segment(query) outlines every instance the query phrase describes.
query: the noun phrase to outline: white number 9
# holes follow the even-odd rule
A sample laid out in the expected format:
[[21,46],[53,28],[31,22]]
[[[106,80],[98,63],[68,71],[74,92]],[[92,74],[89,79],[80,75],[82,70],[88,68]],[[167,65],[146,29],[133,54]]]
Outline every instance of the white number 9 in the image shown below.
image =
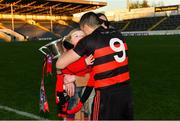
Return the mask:
[[[121,52],[121,50],[123,54],[122,57],[117,56],[119,55],[114,55],[114,59],[118,62],[119,62],[119,63],[124,61],[126,57],[125,47],[123,41],[117,38],[112,38],[109,43],[110,46],[113,51],[117,52]],[[117,41],[120,45],[121,46],[117,47],[113,44],[117,43]]]

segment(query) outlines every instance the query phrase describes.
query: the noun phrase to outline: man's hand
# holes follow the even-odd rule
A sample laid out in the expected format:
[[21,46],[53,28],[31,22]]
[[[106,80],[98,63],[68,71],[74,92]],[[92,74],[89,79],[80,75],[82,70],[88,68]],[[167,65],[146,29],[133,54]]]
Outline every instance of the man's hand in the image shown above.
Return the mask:
[[70,83],[75,82],[75,75],[65,74],[64,77],[64,84],[66,84]]
[[64,85],[65,87],[65,89],[67,93],[70,97],[74,96],[75,90],[75,84],[73,83],[69,83]]

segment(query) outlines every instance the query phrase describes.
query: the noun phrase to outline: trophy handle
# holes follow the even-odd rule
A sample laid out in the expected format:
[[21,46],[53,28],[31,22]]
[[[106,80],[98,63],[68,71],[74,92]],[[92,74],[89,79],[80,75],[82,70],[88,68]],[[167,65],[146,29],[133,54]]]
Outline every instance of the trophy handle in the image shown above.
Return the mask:
[[44,55],[48,55],[42,50],[45,49],[49,49],[45,46],[41,46],[43,47],[39,48],[39,52],[40,50]]
[[[51,53],[53,55],[53,59],[58,58],[61,54],[61,52],[59,52],[59,47],[58,49],[57,43],[61,41],[63,42],[65,38],[62,38],[58,39],[47,44],[39,48],[40,53],[41,51],[46,57],[48,53]],[[54,48],[52,52],[51,48],[48,47],[50,47],[53,46]]]

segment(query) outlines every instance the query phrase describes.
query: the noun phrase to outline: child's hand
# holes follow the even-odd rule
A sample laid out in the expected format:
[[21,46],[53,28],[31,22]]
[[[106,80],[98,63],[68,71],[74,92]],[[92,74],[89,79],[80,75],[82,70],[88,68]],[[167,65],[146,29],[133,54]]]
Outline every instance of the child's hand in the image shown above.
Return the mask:
[[95,60],[92,54],[88,56],[85,60],[86,65],[93,65],[94,64],[94,60]]

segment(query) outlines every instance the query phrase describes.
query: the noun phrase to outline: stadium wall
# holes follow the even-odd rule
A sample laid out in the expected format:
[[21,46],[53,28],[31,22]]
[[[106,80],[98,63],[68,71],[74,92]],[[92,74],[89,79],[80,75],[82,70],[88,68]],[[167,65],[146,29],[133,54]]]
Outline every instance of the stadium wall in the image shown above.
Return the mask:
[[180,30],[162,30],[158,31],[141,31],[127,32],[123,32],[121,33],[125,36],[144,36],[159,35],[180,35]]
[[178,15],[180,14],[180,8],[179,6],[179,10],[175,11],[169,11],[155,12],[155,8],[153,7],[148,7],[150,8],[145,8],[131,9],[130,11],[127,9],[119,9],[111,11],[105,12],[105,13],[110,21],[120,21],[132,19],[142,18],[149,17],[163,16]]

